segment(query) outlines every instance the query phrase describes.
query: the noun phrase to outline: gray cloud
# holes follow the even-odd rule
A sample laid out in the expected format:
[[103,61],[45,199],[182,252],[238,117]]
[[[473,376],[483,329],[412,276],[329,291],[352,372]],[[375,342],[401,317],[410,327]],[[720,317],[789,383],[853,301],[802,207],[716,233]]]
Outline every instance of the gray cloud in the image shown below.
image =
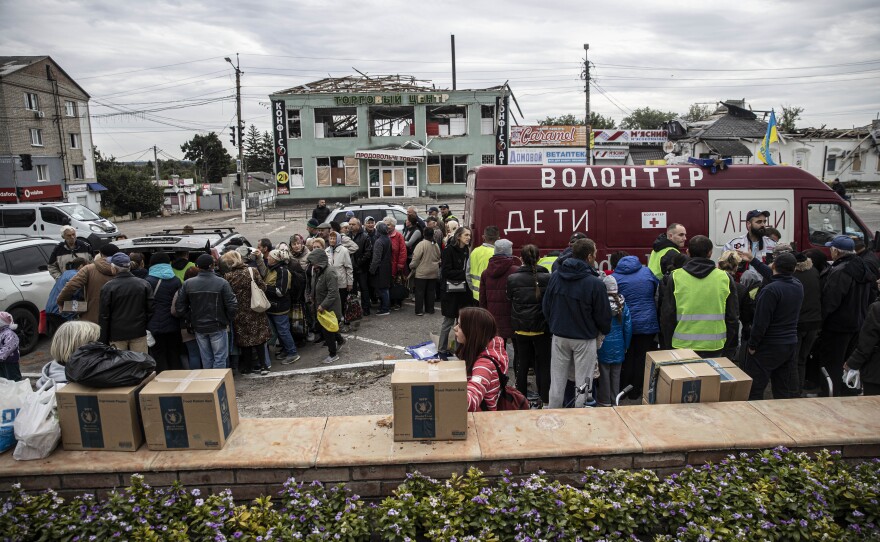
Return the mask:
[[[137,115],[106,117],[115,107],[133,111],[165,105],[184,105],[234,94],[234,73],[223,57],[239,53],[243,72],[244,120],[262,130],[269,129],[268,93],[325,77],[354,74],[353,67],[370,74],[403,74],[433,81],[439,88],[451,86],[449,34],[456,34],[459,88],[487,87],[509,81],[529,124],[548,115],[582,114],[584,102],[582,71],[583,43],[588,41],[597,85],[591,95],[592,109],[619,120],[632,109],[647,106],[684,113],[690,104],[742,97],[759,110],[791,104],[805,107],[803,125],[853,126],[867,124],[880,109],[876,88],[880,70],[880,37],[874,28],[880,16],[878,3],[865,0],[778,2],[743,0],[731,5],[712,2],[655,3],[650,1],[609,3],[509,1],[488,6],[462,0],[426,5],[398,1],[362,1],[357,3],[225,1],[209,2],[167,1],[147,5],[126,2],[37,0],[25,3],[0,0],[0,54],[49,54],[93,96],[95,142],[102,151],[122,157],[156,145],[175,157],[195,130],[224,131],[235,115],[234,102],[226,101],[153,113],[154,123]],[[802,70],[793,67],[832,66]]]

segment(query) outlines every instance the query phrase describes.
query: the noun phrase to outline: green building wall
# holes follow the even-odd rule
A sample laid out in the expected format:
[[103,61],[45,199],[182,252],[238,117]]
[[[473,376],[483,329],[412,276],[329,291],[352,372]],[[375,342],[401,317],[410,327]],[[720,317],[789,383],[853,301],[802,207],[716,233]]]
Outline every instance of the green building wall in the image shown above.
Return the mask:
[[[289,138],[288,156],[292,159],[302,158],[304,188],[290,188],[290,195],[279,195],[279,199],[296,200],[325,198],[337,201],[347,201],[357,193],[364,199],[368,199],[368,160],[358,160],[360,185],[356,187],[341,185],[317,187],[317,158],[332,156],[354,157],[356,151],[401,146],[410,141],[415,141],[435,152],[427,155],[467,155],[468,170],[481,165],[483,155],[495,155],[495,134],[481,135],[481,106],[493,106],[501,91],[462,91],[440,90],[429,93],[401,92],[404,96],[430,94],[446,94],[449,98],[441,105],[467,105],[467,134],[459,136],[426,136],[426,108],[441,104],[414,104],[415,135],[409,136],[370,136],[369,105],[357,105],[358,137],[315,138],[315,109],[345,107],[336,104],[336,97],[342,95],[357,95],[386,96],[392,93],[298,94],[273,94],[271,100],[284,100],[288,110],[296,109],[300,111],[301,138]],[[463,196],[466,184],[427,184],[427,157],[418,166],[419,196],[430,193],[440,196]],[[387,197],[378,197],[376,201],[387,200]]]

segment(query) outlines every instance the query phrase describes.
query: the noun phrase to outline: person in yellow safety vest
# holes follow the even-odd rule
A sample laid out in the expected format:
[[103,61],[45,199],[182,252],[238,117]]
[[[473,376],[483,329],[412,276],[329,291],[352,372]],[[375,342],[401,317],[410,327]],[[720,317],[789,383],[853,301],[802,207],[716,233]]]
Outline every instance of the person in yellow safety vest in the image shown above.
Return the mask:
[[660,310],[661,334],[668,343],[661,348],[684,348],[694,350],[702,359],[720,356],[727,340],[731,340],[731,345],[736,343],[739,310],[735,285],[729,274],[717,268],[714,261],[710,259],[713,249],[713,242],[708,238],[699,234],[689,241],[688,246],[691,258],[683,267],[672,272],[667,281]]
[[649,255],[648,267],[659,280],[663,275],[663,268],[661,260],[669,251],[681,252],[685,245],[687,234],[685,227],[677,223],[672,223],[667,228],[667,232],[658,236],[653,245],[651,254]]
[[493,225],[485,227],[483,234],[483,244],[473,249],[470,254],[467,275],[468,283],[473,296],[476,301],[479,301],[480,277],[483,272],[488,266],[489,260],[494,254],[494,244],[498,239],[500,235],[498,227]]
[[537,262],[537,265],[544,267],[549,272],[553,272],[553,265],[560,255],[560,251],[551,251]]

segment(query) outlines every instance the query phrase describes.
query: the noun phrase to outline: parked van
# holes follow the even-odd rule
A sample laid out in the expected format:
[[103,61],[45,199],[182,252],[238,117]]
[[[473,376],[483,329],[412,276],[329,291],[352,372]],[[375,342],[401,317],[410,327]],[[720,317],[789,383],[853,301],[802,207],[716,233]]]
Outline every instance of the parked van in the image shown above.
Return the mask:
[[608,268],[608,256],[615,251],[626,251],[646,263],[654,240],[672,223],[684,224],[689,238],[700,234],[708,236],[715,244],[717,256],[728,241],[745,233],[747,213],[754,208],[770,212],[769,225],[781,231],[783,243],[794,243],[799,251],[817,247],[827,252],[824,244],[841,233],[863,238],[869,246],[880,247],[880,232],[872,232],[844,201],[823,182],[798,167],[735,165],[712,174],[709,169],[693,165],[669,166],[603,166],[559,167],[523,166],[480,166],[468,174],[463,222],[471,227],[477,240],[486,226],[495,225],[517,248],[532,242],[544,252],[566,248],[572,232],[584,232],[597,243],[599,261],[603,270]]
[[60,230],[62,225],[69,225],[77,229],[77,237],[92,244],[94,249],[115,239],[119,234],[117,227],[111,222],[101,217],[83,205],[76,203],[22,203],[0,205],[0,238],[23,235],[37,237],[48,237],[62,241]]

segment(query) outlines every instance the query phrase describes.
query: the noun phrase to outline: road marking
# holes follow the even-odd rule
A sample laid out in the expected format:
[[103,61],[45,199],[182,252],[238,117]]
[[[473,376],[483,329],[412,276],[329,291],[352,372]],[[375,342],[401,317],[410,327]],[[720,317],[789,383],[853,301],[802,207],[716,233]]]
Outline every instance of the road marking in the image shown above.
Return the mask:
[[270,235],[283,229],[287,226],[285,225],[283,225],[271,231],[266,235]]
[[238,217],[235,217],[228,219],[222,222],[226,223],[235,221],[239,219]]
[[344,338],[349,339],[353,339],[376,345],[385,347],[393,349],[405,350],[406,347],[398,345],[394,345],[373,339],[352,335],[345,335]]

